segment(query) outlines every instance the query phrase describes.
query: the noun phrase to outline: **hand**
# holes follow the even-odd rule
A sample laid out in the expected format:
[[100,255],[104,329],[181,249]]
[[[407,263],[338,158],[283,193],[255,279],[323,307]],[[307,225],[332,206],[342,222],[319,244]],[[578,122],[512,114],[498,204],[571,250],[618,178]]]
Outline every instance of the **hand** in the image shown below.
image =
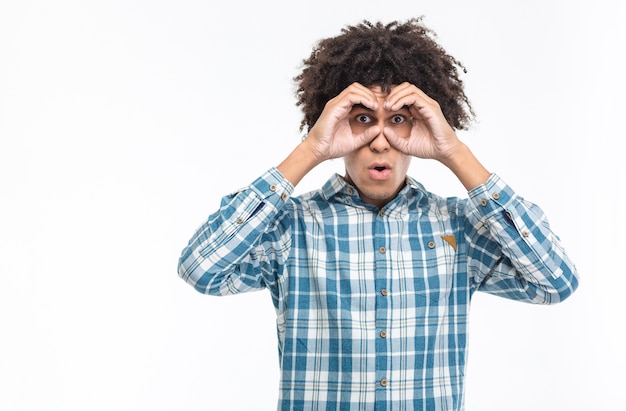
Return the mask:
[[444,162],[452,156],[461,143],[458,139],[454,131],[445,118],[438,103],[414,85],[405,82],[393,88],[387,97],[383,107],[388,110],[398,110],[405,106],[409,107],[413,123],[409,137],[398,136],[392,128],[385,127],[383,131],[390,144],[403,153],[420,158],[438,160]]
[[320,162],[325,160],[342,157],[367,144],[377,136],[381,131],[379,126],[374,126],[358,134],[353,134],[349,121],[349,115],[354,105],[360,104],[373,110],[378,108],[377,98],[371,90],[358,83],[354,83],[345,89],[336,97],[328,101],[322,113],[304,141],[308,145],[309,149]]

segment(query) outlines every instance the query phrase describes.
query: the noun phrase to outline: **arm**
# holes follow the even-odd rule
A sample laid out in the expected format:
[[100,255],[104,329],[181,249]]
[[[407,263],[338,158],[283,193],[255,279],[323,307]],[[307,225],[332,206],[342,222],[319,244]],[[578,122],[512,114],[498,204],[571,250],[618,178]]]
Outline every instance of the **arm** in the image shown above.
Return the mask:
[[408,106],[412,116],[413,126],[409,138],[399,137],[390,127],[383,130],[391,145],[400,151],[412,156],[440,161],[453,172],[468,191],[486,182],[491,174],[478,160],[464,143],[458,139],[453,129],[447,122],[441,111],[439,104],[414,85],[408,83],[404,83],[393,88],[384,104],[388,110],[397,110],[404,106]]
[[378,104],[375,95],[368,89],[355,83],[329,102],[307,138],[297,146],[277,168],[271,170],[248,187],[232,195],[224,197],[220,209],[209,217],[208,221],[200,227],[183,251],[179,260],[179,276],[202,293],[221,295],[262,288],[272,281],[271,274],[280,271],[290,245],[290,241],[285,224],[280,221],[281,211],[294,188],[309,171],[325,160],[340,157],[366,144],[381,131],[377,126],[354,136],[350,128],[348,116],[354,104],[362,104],[372,108]]
[[548,222],[540,208],[520,198],[496,176],[490,173],[458,138],[444,117],[437,102],[413,85],[404,83],[392,89],[384,104],[387,109],[396,110],[403,106],[408,106],[413,118],[413,126],[409,138],[400,138],[390,127],[383,130],[389,141],[396,149],[413,156],[437,160],[450,169],[469,192],[470,199],[474,203],[473,234],[469,235],[469,248],[470,270],[477,281],[476,287],[480,286],[484,290],[510,298],[525,300],[537,303],[556,303],[566,298],[578,287],[578,275],[574,266],[563,250],[558,238],[550,229]]
[[[290,244],[285,233],[285,227],[280,225],[280,213],[294,187],[275,169],[271,169],[246,188],[223,198],[220,207],[196,232],[182,252],[179,259],[178,270],[179,276],[199,292],[214,295],[223,295],[263,288],[267,284],[262,275],[280,271]],[[270,253],[272,258],[267,258]]]
[[520,197],[496,175],[492,175],[485,184],[479,186],[469,192],[473,207],[469,210],[470,230],[468,234],[468,269],[474,281],[473,288],[506,298],[540,304],[555,304],[569,297],[577,289],[579,278],[576,268],[565,252],[558,237],[554,234],[543,211],[536,205],[527,201]]
[[318,119],[306,138],[277,168],[295,187],[305,175],[316,166],[326,160],[343,157],[368,143],[380,133],[380,128],[376,126],[370,128],[359,134],[353,134],[348,117],[352,108],[356,104],[361,104],[374,110],[378,107],[377,97],[372,91],[360,84],[354,83],[345,89],[337,96],[329,101]]

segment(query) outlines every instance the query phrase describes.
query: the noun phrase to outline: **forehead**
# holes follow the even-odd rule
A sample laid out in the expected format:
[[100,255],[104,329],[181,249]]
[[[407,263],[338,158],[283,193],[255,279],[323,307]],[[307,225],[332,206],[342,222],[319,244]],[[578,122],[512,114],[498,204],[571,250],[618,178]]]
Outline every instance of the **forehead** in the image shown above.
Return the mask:
[[367,87],[380,99],[383,99],[388,96],[389,93],[388,92],[384,92],[380,86],[376,85],[374,86]]

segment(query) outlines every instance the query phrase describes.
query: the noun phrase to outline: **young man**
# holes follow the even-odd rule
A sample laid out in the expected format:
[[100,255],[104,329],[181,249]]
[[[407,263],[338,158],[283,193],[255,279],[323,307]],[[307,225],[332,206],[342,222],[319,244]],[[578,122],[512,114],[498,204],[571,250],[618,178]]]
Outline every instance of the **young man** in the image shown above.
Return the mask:
[[[467,325],[471,296],[478,290],[513,299],[540,304],[554,304],[567,298],[578,286],[576,269],[564,252],[540,208],[520,197],[496,175],[486,170],[453,130],[465,128],[473,116],[456,69],[464,67],[432,40],[432,33],[417,19],[384,25],[366,22],[345,28],[339,36],[319,41],[298,77],[298,104],[303,110],[308,135],[279,166],[272,168],[247,187],[223,198],[221,206],[190,240],[179,261],[179,275],[201,293],[223,295],[268,288],[276,309],[281,372],[279,409],[462,410],[468,332]],[[438,160],[454,173],[468,191],[468,199],[437,197],[406,174],[412,157]],[[321,189],[292,199],[293,187],[313,168],[327,159],[344,157],[345,176],[332,176]]]

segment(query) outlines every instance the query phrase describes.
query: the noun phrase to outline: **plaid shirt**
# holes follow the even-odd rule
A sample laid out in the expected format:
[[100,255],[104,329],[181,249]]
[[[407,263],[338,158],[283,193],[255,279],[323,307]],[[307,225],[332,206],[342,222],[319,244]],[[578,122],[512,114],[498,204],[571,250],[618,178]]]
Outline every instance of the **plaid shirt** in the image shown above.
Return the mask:
[[576,269],[564,252],[540,209],[515,194],[498,176],[492,175],[487,183],[470,191],[468,199],[437,197],[411,178],[396,198],[380,210],[361,201],[356,190],[336,174],[321,189],[295,198],[290,196],[294,188],[274,167],[246,188],[223,198],[220,209],[200,227],[180,256],[179,275],[200,292],[217,296],[268,288],[276,310],[281,377],[278,410],[462,410],[470,299],[475,291],[480,290],[511,299],[540,304],[558,303],[570,295],[578,285]]

